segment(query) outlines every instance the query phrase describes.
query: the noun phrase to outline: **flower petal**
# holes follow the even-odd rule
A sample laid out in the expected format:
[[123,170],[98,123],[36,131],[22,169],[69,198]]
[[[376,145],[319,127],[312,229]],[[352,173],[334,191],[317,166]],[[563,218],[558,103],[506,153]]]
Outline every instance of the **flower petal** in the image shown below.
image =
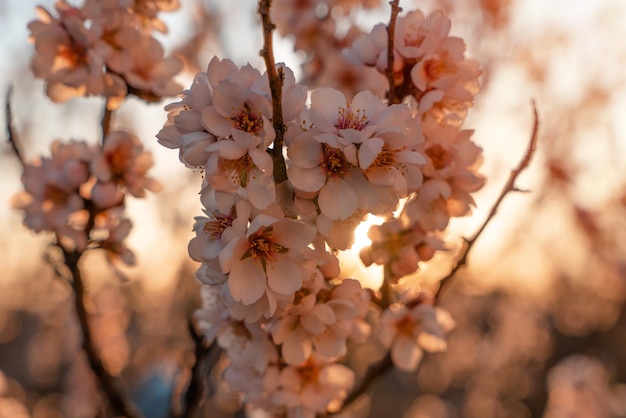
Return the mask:
[[273,263],[268,263],[266,270],[269,287],[278,294],[287,295],[295,293],[302,286],[302,272],[299,266],[293,261],[283,256],[277,256]]
[[255,261],[253,257],[248,257],[235,264],[230,273],[228,280],[229,289],[235,301],[240,301],[245,305],[249,305],[260,299],[265,292],[266,286],[266,277],[260,265]]

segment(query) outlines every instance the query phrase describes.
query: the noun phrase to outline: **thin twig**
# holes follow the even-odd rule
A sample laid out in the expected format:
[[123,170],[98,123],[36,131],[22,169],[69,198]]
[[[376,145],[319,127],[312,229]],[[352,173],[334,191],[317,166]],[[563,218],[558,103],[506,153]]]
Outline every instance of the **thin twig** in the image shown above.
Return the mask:
[[440,286],[434,296],[436,302],[438,301],[444,289],[448,287],[457,273],[463,266],[467,265],[467,258],[469,252],[479,237],[496,214],[504,198],[509,192],[522,191],[516,187],[515,182],[522,171],[528,167],[536,148],[539,125],[539,119],[535,103],[532,102],[534,121],[533,128],[526,153],[516,168],[512,170],[507,181],[484,222],[471,238],[464,238],[464,245],[457,257],[457,260],[450,272],[440,282]]
[[102,137],[101,141],[101,145],[104,146],[106,137],[109,133],[111,124],[112,116],[113,111],[109,109],[109,102],[108,98],[105,102],[101,123]]
[[284,73],[282,68],[276,68],[273,49],[273,42],[272,38],[275,27],[271,20],[270,16],[271,0],[259,0],[258,12],[261,17],[263,30],[264,45],[260,53],[264,60],[266,65],[272,99],[272,105],[273,109],[272,118],[273,125],[276,135],[273,147],[269,152],[273,160],[274,168],[273,174],[275,183],[279,184],[287,179],[286,166],[283,154],[284,135],[286,130],[284,123],[282,111],[282,89],[284,78]]
[[[478,230],[470,239],[466,239],[466,245],[459,255],[458,260],[449,274],[442,279],[442,283],[438,291],[434,296],[435,302],[436,303],[444,285],[449,285],[451,279],[461,267],[467,263],[467,254],[477,239],[490,221],[495,215],[501,202],[508,193],[514,191],[518,191],[515,182],[520,173],[527,168],[531,160],[535,150],[538,136],[539,120],[535,104],[533,103],[534,124],[527,151],[519,164],[511,173],[508,180],[490,212],[487,218]],[[358,398],[364,394],[373,383],[376,378],[382,375],[392,367],[391,359],[389,353],[385,357],[370,366],[358,385],[353,388],[346,398],[340,410],[331,415],[337,414],[343,411]]]
[[23,169],[25,167],[26,163],[18,143],[18,138],[13,127],[12,113],[11,104],[11,98],[13,90],[12,84],[8,89],[5,98],[6,99],[5,106],[5,111],[7,135],[8,135],[7,139],[11,146],[14,152],[21,164]]
[[100,357],[97,349],[95,345],[89,324],[88,313],[85,304],[86,293],[84,283],[78,263],[83,253],[77,250],[70,251],[59,244],[64,256],[64,262],[70,272],[72,279],[72,288],[74,292],[74,299],[76,312],[83,338],[82,346],[86,354],[90,366],[116,415],[120,415],[129,418],[140,418],[141,415],[124,392],[118,385],[115,379],[106,369]]
[[387,63],[386,76],[389,82],[388,101],[389,104],[396,104],[401,103],[402,99],[397,93],[397,89],[395,85],[395,80],[393,68],[394,60],[394,41],[397,18],[402,9],[399,5],[399,0],[390,0],[391,11],[391,15],[389,23],[387,27],[388,38],[387,45]]

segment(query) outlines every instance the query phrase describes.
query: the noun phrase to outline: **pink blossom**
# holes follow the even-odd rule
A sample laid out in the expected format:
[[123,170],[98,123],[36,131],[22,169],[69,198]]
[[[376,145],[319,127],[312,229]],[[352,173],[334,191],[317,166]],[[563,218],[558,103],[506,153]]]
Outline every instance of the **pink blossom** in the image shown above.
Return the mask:
[[444,248],[441,240],[432,234],[428,234],[421,229],[418,222],[412,226],[408,226],[398,218],[390,218],[380,225],[372,225],[367,233],[372,242],[371,245],[361,248],[360,257],[366,267],[374,263],[384,266],[385,279],[395,284],[401,278],[417,271],[419,267],[419,261],[429,261],[436,251]]
[[404,305],[393,305],[382,313],[379,337],[382,345],[390,350],[393,363],[398,369],[409,372],[415,371],[423,355],[423,351],[434,352],[444,351],[447,347],[444,336],[454,325],[453,320],[445,310],[421,303],[411,308]]
[[56,18],[42,7],[37,8],[39,20],[29,23],[28,27],[31,33],[31,40],[35,43],[36,54],[32,62],[31,67],[35,76],[46,79],[46,93],[54,102],[63,102],[78,96],[102,95],[106,97],[123,97],[126,93],[126,87],[123,80],[118,76],[103,71],[105,60],[105,50],[100,47],[98,42],[102,34],[100,26],[96,25],[88,27],[85,22],[86,18],[80,9],[70,6],[63,1],[58,1],[55,6],[56,10],[60,17]]
[[343,365],[318,359],[313,356],[298,366],[287,366],[279,370],[272,368],[267,372],[273,379],[266,378],[265,382],[267,389],[272,395],[272,400],[276,405],[286,407],[288,416],[314,417],[318,414],[326,412],[329,407],[336,407],[345,398],[355,379],[354,372]]
[[[254,304],[264,295],[273,296],[269,291],[275,292],[281,295],[293,295],[302,285],[303,273],[298,261],[307,245],[311,242],[315,234],[315,229],[303,222],[289,219],[279,219],[264,215],[259,215],[254,218],[245,234],[229,242],[219,256],[220,263],[224,273],[229,273],[228,286],[233,299],[246,305]],[[275,306],[270,306],[270,313],[275,312]]]
[[115,131],[108,134],[105,138],[101,153],[97,154],[92,160],[91,167],[95,176],[102,182],[114,182],[135,197],[145,197],[145,190],[160,191],[162,187],[160,183],[146,175],[147,171],[153,166],[152,154],[144,149],[143,144],[136,136],[124,131]]
[[[435,11],[426,16],[419,9],[398,17],[395,32],[393,58],[393,75],[395,94],[401,98],[411,96],[419,103],[416,107],[423,116],[430,114],[439,122],[458,126],[464,117],[468,108],[472,106],[473,98],[478,90],[478,78],[481,73],[476,61],[464,58],[465,45],[462,39],[449,36],[450,20],[440,11]],[[374,66],[383,74],[387,68],[387,28],[381,24],[374,27],[370,34],[359,37],[344,54],[351,62]]]
[[56,232],[73,240],[78,247],[85,247],[86,239],[83,229],[82,217],[75,217],[84,207],[84,199],[79,193],[80,187],[89,180],[89,162],[95,150],[84,142],[72,141],[66,144],[54,140],[51,147],[51,156],[47,158],[42,158],[40,162],[34,165],[26,164],[22,178],[25,190],[17,194],[13,199],[13,206],[25,211],[24,224],[36,232],[47,230]]
[[[105,254],[108,262],[115,268],[122,264],[131,266],[135,264],[136,260],[134,253],[125,245],[124,241],[132,229],[132,222],[128,219],[121,217],[121,211],[107,211],[99,213],[95,219],[94,235],[104,230],[106,234],[106,238],[97,241],[99,248],[105,250]],[[122,273],[117,272],[123,277]]]
[[137,93],[140,97],[147,98],[151,101],[156,101],[163,97],[169,97],[177,95],[181,90],[181,86],[177,83],[173,81],[173,77],[182,69],[182,63],[178,58],[172,57],[164,57],[163,47],[156,39],[147,36],[143,36],[134,42],[129,42],[123,46],[126,54],[126,59],[122,68],[118,69],[121,73],[129,86],[135,89],[148,92],[156,97],[142,95],[142,93]]

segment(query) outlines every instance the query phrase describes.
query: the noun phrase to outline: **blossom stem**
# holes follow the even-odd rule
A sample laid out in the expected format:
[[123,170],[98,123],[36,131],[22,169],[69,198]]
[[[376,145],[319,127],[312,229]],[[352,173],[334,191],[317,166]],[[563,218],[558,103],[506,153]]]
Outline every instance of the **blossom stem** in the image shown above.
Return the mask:
[[108,98],[105,102],[105,104],[103,114],[101,122],[102,136],[101,144],[104,146],[105,143],[105,139],[108,134],[110,130],[110,128],[112,116],[113,111],[109,109],[108,104]]
[[83,253],[82,251],[74,250],[70,251],[60,244],[59,245],[64,255],[64,262],[68,268],[72,278],[71,285],[74,292],[74,299],[76,312],[83,338],[82,346],[86,355],[91,368],[97,378],[99,383],[116,415],[120,415],[129,418],[140,418],[141,414],[137,410],[119,386],[114,378],[106,369],[99,355],[93,339],[88,319],[88,313],[85,304],[85,298],[86,292],[84,283],[78,263]]
[[272,104],[273,108],[272,119],[274,129],[276,135],[273,146],[269,151],[273,160],[274,168],[273,174],[275,183],[279,184],[287,179],[286,166],[283,154],[284,135],[286,130],[283,119],[282,108],[282,89],[284,78],[284,74],[282,68],[276,68],[273,49],[273,43],[272,38],[275,27],[271,20],[270,16],[271,0],[260,0],[258,6],[258,12],[261,17],[263,29],[264,44],[260,54],[263,58],[266,65],[272,99]]
[[13,87],[9,85],[5,98],[5,115],[7,134],[7,140],[11,146],[14,152],[22,166],[23,169],[25,165],[25,160],[21,151],[20,147],[18,143],[18,138],[13,127],[12,111],[11,106],[10,100],[12,95]]
[[398,93],[398,89],[395,85],[395,80],[393,67],[394,61],[394,44],[395,30],[398,14],[403,10],[399,5],[399,0],[390,0],[391,11],[391,15],[389,23],[387,27],[388,36],[387,43],[387,68],[385,73],[389,83],[388,100],[388,105],[401,103],[402,99]]
[[536,148],[539,125],[539,119],[536,106],[533,100],[532,104],[534,121],[531,135],[526,153],[516,168],[512,170],[506,183],[492,207],[486,219],[472,237],[468,238],[464,238],[464,245],[457,257],[457,260],[449,273],[444,278],[440,280],[440,286],[434,296],[436,304],[445,289],[449,287],[458,271],[468,263],[467,258],[469,252],[479,237],[496,214],[498,209],[504,198],[510,192],[521,190],[516,187],[515,183],[520,173],[526,169],[530,163]]

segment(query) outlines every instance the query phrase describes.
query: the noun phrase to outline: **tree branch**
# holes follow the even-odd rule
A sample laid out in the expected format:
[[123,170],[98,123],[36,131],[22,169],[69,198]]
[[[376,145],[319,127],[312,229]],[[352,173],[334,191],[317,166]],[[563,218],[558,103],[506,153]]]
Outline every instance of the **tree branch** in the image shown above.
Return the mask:
[[439,288],[434,296],[436,302],[438,301],[444,289],[448,287],[451,283],[456,274],[463,266],[467,265],[467,258],[469,252],[479,237],[496,214],[504,198],[509,192],[522,191],[516,187],[515,182],[522,171],[528,167],[536,148],[539,125],[539,119],[535,103],[532,101],[534,120],[533,127],[527,150],[523,158],[515,169],[512,170],[507,181],[500,194],[493,205],[486,219],[480,227],[470,239],[464,238],[464,245],[457,257],[457,260],[448,275],[441,279]]
[[403,10],[399,5],[399,0],[390,0],[391,11],[391,15],[389,23],[387,27],[388,38],[387,43],[387,68],[385,74],[388,80],[389,85],[388,98],[388,105],[401,103],[402,97],[398,93],[395,84],[395,80],[393,68],[394,60],[394,46],[395,30],[398,14]]
[[[183,411],[177,416],[181,418],[193,418],[196,414],[204,398],[206,391],[205,382],[213,367],[219,359],[222,351],[215,341],[207,348],[206,342],[203,336],[198,333],[192,320],[188,322],[188,328],[195,345],[195,358],[194,363],[191,369],[191,375],[188,387],[185,393]],[[209,369],[205,370],[203,367],[208,358],[209,362]]]
[[83,252],[76,250],[69,251],[59,244],[64,256],[64,263],[68,268],[72,278],[71,285],[74,292],[74,301],[76,313],[82,334],[83,339],[82,346],[86,354],[90,366],[116,415],[120,415],[129,418],[140,418],[141,414],[137,411],[135,407],[118,385],[115,379],[106,369],[95,346],[88,319],[88,314],[85,304],[86,293],[84,283],[80,269],[78,264]]
[[109,109],[108,104],[108,98],[105,102],[101,124],[102,137],[101,144],[103,147],[105,143],[105,139],[109,132],[111,123],[112,115],[113,111]]
[[284,78],[284,73],[282,68],[276,68],[273,49],[273,43],[272,38],[275,27],[271,20],[270,16],[271,0],[259,0],[258,12],[261,17],[263,30],[264,45],[260,53],[264,60],[266,65],[272,99],[272,106],[273,110],[272,117],[273,126],[276,134],[273,147],[268,151],[273,160],[274,170],[273,172],[275,184],[279,184],[287,179],[286,166],[283,154],[284,135],[286,130],[284,123],[282,111],[282,89]]
[[12,84],[8,89],[5,98],[5,111],[7,135],[7,140],[11,146],[14,152],[21,164],[23,169],[26,163],[18,143],[18,139],[12,124],[12,119],[11,98],[13,90]]

